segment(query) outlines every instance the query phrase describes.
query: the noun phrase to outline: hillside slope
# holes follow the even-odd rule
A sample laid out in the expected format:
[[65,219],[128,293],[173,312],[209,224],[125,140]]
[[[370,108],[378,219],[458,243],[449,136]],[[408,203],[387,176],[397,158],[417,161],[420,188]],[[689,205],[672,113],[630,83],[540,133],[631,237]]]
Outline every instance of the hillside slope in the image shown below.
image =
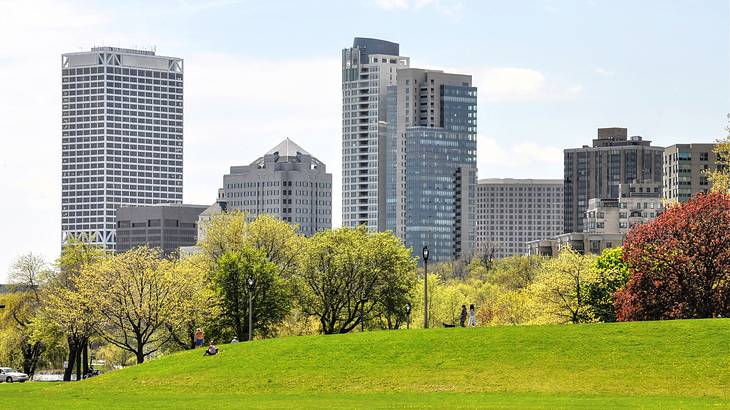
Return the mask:
[[57,404],[66,407],[214,407],[368,407],[409,406],[414,408],[473,407],[605,407],[628,406],[653,407],[730,407],[730,319],[579,325],[498,327],[367,332],[343,335],[283,338],[221,346],[221,352],[213,357],[202,357],[202,351],[183,352],[82,382],[65,384],[35,383],[0,385],[3,407],[49,407]]

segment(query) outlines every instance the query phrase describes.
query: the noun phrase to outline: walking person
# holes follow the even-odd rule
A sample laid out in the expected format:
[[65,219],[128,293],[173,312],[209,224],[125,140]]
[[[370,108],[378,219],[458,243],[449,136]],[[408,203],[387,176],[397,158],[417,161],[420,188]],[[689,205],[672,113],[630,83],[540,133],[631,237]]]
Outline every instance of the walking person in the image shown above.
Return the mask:
[[204,333],[202,329],[203,328],[197,328],[194,335],[196,348],[199,348],[203,346],[204,342]]
[[462,308],[460,316],[460,325],[461,327],[465,327],[466,326],[467,316],[467,310],[465,305],[462,305]]
[[477,326],[476,325],[475,308],[474,304],[471,304],[469,310],[469,315],[468,326],[473,327]]

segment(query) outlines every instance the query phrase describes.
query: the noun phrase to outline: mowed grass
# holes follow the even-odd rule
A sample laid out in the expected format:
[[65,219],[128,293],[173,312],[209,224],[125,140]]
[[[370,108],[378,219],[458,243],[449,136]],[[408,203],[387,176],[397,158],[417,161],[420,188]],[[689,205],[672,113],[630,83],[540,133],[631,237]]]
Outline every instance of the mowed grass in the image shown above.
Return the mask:
[[222,346],[219,355],[204,358],[201,350],[176,354],[77,383],[52,383],[0,384],[0,401],[4,408],[238,408],[375,408],[379,407],[438,408],[600,408],[634,407],[645,408],[730,408],[730,319],[603,324],[498,327],[366,332],[343,335],[281,338]]

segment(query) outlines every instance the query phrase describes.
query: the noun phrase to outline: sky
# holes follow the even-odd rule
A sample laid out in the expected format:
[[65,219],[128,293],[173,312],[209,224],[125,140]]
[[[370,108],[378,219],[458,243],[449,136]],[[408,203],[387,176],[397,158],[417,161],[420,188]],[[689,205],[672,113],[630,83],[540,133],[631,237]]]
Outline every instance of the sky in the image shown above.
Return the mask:
[[478,177],[562,178],[562,149],[590,144],[598,127],[627,127],[630,135],[640,135],[659,145],[713,141],[725,135],[730,102],[730,6],[726,0],[613,0],[525,0],[521,1],[453,0],[253,1],[218,0],[142,1],[108,2],[0,0],[0,214],[3,220],[0,238],[0,284],[15,257],[32,251],[51,262],[57,258],[61,243],[61,53],[87,50],[95,46],[155,49],[158,55],[184,57],[184,203],[211,204],[229,166],[249,164],[287,136],[324,162],[333,176],[333,226],[340,226],[341,134],[341,49],[351,46],[353,37],[375,37],[400,43],[401,55],[411,57],[411,66],[471,74],[478,90]]

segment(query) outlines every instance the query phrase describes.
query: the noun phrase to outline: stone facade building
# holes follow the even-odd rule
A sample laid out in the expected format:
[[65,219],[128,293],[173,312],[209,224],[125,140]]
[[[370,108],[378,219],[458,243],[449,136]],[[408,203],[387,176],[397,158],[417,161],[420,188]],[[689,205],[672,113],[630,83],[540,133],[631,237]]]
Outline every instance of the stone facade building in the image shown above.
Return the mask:
[[700,144],[676,144],[668,147],[664,150],[663,161],[664,166],[663,179],[663,197],[666,201],[685,202],[693,195],[697,193],[707,193],[711,187],[706,172],[717,170],[717,156],[714,150],[715,144],[708,143]]
[[332,175],[326,172],[326,166],[316,158],[288,138],[249,165],[230,167],[230,173],[223,176],[223,186],[219,191],[218,203],[213,208],[224,206],[226,210],[240,210],[246,212],[249,221],[263,214],[271,215],[299,226],[299,231],[306,235],[311,235],[321,230],[332,228]]
[[582,232],[584,214],[590,198],[619,198],[619,184],[628,184],[637,180],[644,181],[648,180],[658,183],[662,183],[662,167],[664,147],[652,146],[650,141],[644,140],[639,136],[627,137],[627,128],[599,128],[597,138],[593,140],[592,146],[564,150],[564,232]]
[[495,250],[495,257],[500,258],[518,255],[524,255],[527,251],[526,243],[543,238],[550,238],[563,233],[563,181],[559,179],[479,179],[476,200],[477,205],[476,226],[476,248],[491,247]]

